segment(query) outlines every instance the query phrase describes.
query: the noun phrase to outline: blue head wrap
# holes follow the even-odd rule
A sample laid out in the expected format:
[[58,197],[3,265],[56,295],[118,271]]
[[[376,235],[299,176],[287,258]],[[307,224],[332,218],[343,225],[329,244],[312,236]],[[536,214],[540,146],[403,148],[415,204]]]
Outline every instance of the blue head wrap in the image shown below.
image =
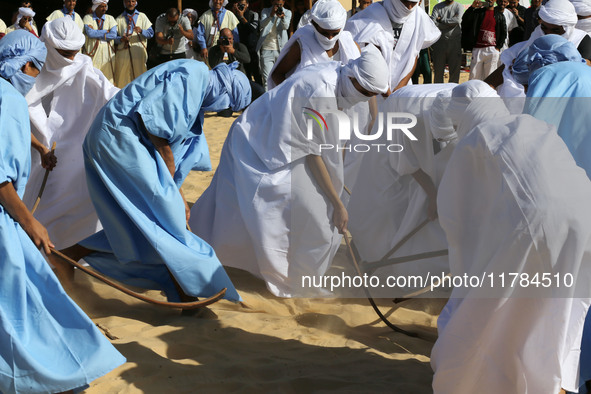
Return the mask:
[[38,70],[41,70],[45,61],[47,51],[45,46],[39,39],[29,32],[24,30],[16,30],[6,35],[0,42],[0,76],[10,81],[12,85],[24,95],[28,92],[35,82],[35,78],[25,74],[20,69],[28,62],[32,62]]
[[237,70],[238,62],[234,62],[229,65],[221,63],[209,71],[210,76],[206,94],[202,106],[202,111],[220,111],[231,107],[233,111],[240,111],[250,104],[251,100],[251,88],[247,77],[241,72]]
[[565,61],[585,62],[575,46],[565,38],[558,35],[550,34],[542,36],[534,41],[528,49],[521,52],[516,59],[512,67],[512,73],[516,81],[523,85],[527,85],[530,74],[542,67],[552,64]]

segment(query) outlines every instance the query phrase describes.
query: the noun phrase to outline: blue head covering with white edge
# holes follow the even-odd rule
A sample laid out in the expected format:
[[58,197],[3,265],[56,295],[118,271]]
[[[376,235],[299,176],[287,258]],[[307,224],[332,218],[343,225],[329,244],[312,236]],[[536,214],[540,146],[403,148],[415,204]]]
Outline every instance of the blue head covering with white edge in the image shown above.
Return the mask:
[[39,39],[29,32],[24,30],[17,30],[8,34],[0,40],[0,76],[12,82],[12,78],[18,78],[18,74],[22,73],[21,68],[28,62],[32,62],[38,70],[41,70],[45,61],[47,53],[46,47]]
[[574,44],[569,41],[565,38],[558,35],[550,34],[537,38],[527,50],[523,50],[516,59],[512,67],[512,72],[513,76],[517,82],[527,86],[530,74],[542,67],[552,64],[565,61],[581,62],[585,62]]
[[205,98],[203,99],[202,111],[220,111],[231,107],[233,111],[240,111],[249,105],[251,101],[251,89],[249,81],[245,74],[237,70],[238,62],[234,62],[230,64],[221,63],[209,71],[210,76]]

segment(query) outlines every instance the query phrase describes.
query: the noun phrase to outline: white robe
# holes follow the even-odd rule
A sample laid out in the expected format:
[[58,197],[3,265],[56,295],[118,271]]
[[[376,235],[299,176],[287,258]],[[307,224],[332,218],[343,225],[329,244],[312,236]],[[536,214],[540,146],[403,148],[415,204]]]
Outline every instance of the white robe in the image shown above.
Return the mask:
[[[243,269],[265,280],[268,288],[274,295],[283,297],[316,295],[311,289],[301,288],[302,275],[323,275],[329,267],[342,238],[331,222],[333,210],[332,205],[319,187],[306,163],[306,155],[319,155],[319,143],[337,144],[336,127],[330,115],[326,117],[329,132],[314,133],[314,140],[307,140],[303,106],[322,112],[328,108],[336,109],[336,86],[341,65],[337,61],[308,67],[293,75],[290,79],[253,102],[231,127],[222,151],[220,163],[210,186],[192,208],[190,223],[192,230],[212,246],[223,265]],[[321,152],[335,190],[340,194],[343,189],[342,161],[340,152],[334,150]],[[316,103],[313,98],[325,98]]]
[[[68,64],[63,67],[51,67],[49,59],[40,73],[33,88],[26,97],[28,101],[32,132],[41,143],[48,147],[55,141],[58,164],[49,175],[46,186],[35,216],[47,229],[52,241],[58,249],[70,246],[102,229],[87,190],[82,148],[82,143],[96,115],[103,106],[118,90],[94,67],[89,57],[78,53],[73,61],[56,58]],[[23,199],[26,205],[31,208],[35,202],[45,171],[41,166],[40,157],[37,151],[32,151],[31,175]],[[48,58],[55,55],[60,56],[54,48],[48,48]]]
[[[578,385],[577,371],[582,330],[590,295],[589,286],[591,264],[591,184],[584,171],[577,167],[567,148],[553,127],[528,115],[511,115],[480,123],[456,146],[440,185],[438,199],[439,216],[449,244],[449,261],[452,275],[493,275],[496,281],[492,289],[487,284],[482,288],[455,288],[438,321],[439,337],[432,351],[431,363],[435,373],[433,383],[434,393],[470,393],[558,393],[560,388],[575,391]],[[574,276],[576,289],[562,286],[559,294],[555,284],[550,288],[509,286],[510,273],[527,273],[532,276],[537,272]],[[467,112],[486,112],[486,107],[473,103]],[[499,275],[505,273],[505,287],[501,286]]]
[[[278,65],[288,52],[293,44],[298,42],[301,50],[301,59],[297,66],[286,75],[286,78],[306,66],[323,62],[331,61],[325,50],[320,45],[315,37],[315,29],[311,24],[307,24],[295,32],[283,48],[269,75],[272,75]],[[360,52],[350,33],[346,31],[342,31],[339,36],[339,49],[338,53],[339,57],[339,61],[343,64],[347,64],[351,60],[360,57]],[[276,85],[272,78],[269,78],[267,82],[269,90],[275,87]]]
[[[92,58],[93,66],[101,71],[106,78],[112,83],[114,83],[115,69],[115,55],[114,40],[108,41],[94,39],[87,36],[84,48],[86,54]],[[102,30],[110,31],[116,24],[115,19],[110,15],[105,15],[105,19]],[[98,30],[98,26],[97,21],[93,18],[91,14],[87,14],[83,20],[85,25],[90,25],[93,29]]]
[[[395,92],[380,106],[383,112],[408,112],[417,115],[417,125],[409,130],[417,137],[418,141],[412,141],[399,130],[394,132],[392,141],[387,141],[384,134],[378,143],[403,145],[404,150],[399,153],[380,152],[372,151],[362,154],[360,173],[354,186],[348,207],[350,220],[348,226],[361,257],[365,261],[379,261],[399,241],[427,217],[427,195],[411,175],[421,168],[437,186],[442,175],[449,153],[454,148],[452,143],[435,156],[433,149],[433,137],[430,129],[429,110],[438,92],[453,89],[457,84],[431,84],[404,87]],[[445,236],[437,220],[431,222],[415,235],[396,253],[391,257],[396,257],[425,252],[447,249]],[[446,256],[387,266],[376,271],[375,275],[404,275],[448,271],[448,265]]]
[[[147,38],[140,33],[134,33],[130,27],[124,15],[122,14],[115,19],[118,27],[118,35],[121,36],[128,34],[132,34],[129,38],[129,48],[122,41],[117,47],[117,51],[115,57],[115,86],[122,88],[147,70],[146,62],[148,57],[147,48]],[[149,29],[152,25],[145,13],[139,12],[136,25],[143,30]]]
[[363,47],[369,43],[379,47],[390,69],[390,88],[393,90],[403,78],[409,74],[421,49],[428,48],[439,39],[441,32],[430,18],[420,6],[416,6],[415,10],[404,24],[395,49],[393,32],[391,22],[386,11],[381,2],[370,4],[363,12],[356,14],[348,20],[345,29],[351,33],[355,42]]

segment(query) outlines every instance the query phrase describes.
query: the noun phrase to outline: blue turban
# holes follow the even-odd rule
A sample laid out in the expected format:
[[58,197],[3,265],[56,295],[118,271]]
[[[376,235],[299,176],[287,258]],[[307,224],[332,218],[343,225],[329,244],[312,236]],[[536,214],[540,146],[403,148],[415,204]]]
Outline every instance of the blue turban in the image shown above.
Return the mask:
[[210,76],[206,94],[202,106],[202,111],[220,111],[231,107],[233,111],[240,111],[250,104],[251,100],[251,88],[247,77],[241,72],[237,70],[238,62],[235,62],[229,65],[221,63],[209,71]]
[[560,35],[548,34],[536,39],[527,50],[523,50],[516,59],[512,67],[512,73],[516,81],[523,85],[527,85],[530,74],[542,67],[552,64],[565,61],[585,62],[575,46],[569,41]]
[[47,51],[45,46],[39,39],[29,32],[24,30],[17,30],[8,34],[0,40],[0,76],[10,81],[12,85],[24,95],[28,92],[34,83],[34,77],[24,74],[21,70],[24,65],[28,62],[32,62],[38,70],[41,70],[45,62]]

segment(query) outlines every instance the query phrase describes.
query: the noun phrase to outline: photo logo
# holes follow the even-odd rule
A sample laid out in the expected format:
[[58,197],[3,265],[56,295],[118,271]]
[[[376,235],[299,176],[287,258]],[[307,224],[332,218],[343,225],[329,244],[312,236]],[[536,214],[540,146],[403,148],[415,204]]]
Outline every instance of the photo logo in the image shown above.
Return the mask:
[[[413,141],[417,141],[416,136],[409,130],[418,124],[416,116],[410,113],[400,112],[378,112],[372,134],[366,134],[365,130],[360,129],[359,113],[353,111],[352,118],[345,112],[338,110],[327,110],[322,113],[308,107],[304,107],[303,114],[310,117],[306,119],[306,137],[310,140],[314,140],[314,120],[322,132],[328,132],[328,123],[326,119],[336,120],[338,140],[348,142],[343,146],[325,143],[320,145],[320,151],[334,149],[338,151],[353,151],[362,153],[372,150],[380,151],[383,150],[394,153],[400,152],[404,149],[402,145],[394,143],[381,143],[375,142],[379,139],[383,139],[384,132],[387,142],[393,141],[394,132],[403,132],[406,137]],[[365,141],[373,141],[373,143],[365,143]],[[363,143],[352,141],[364,141]]]

